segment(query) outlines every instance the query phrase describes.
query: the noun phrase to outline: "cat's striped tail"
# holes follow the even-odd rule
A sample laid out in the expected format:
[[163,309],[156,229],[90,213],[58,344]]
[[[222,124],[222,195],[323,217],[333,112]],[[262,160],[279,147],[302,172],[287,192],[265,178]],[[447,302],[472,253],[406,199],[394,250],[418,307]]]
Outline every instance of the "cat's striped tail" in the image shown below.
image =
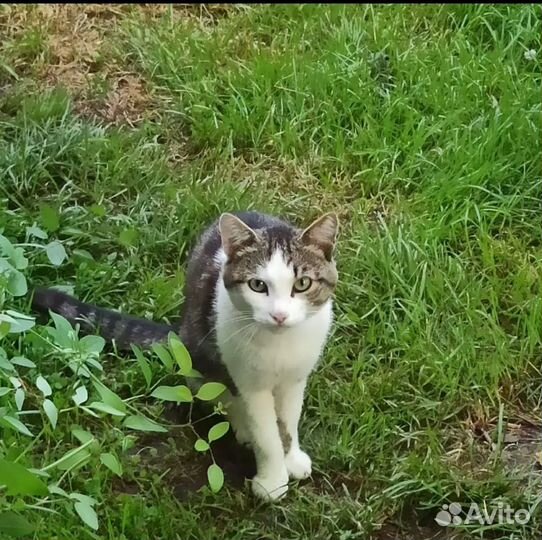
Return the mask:
[[171,326],[143,319],[121,314],[114,311],[82,302],[65,293],[57,290],[44,288],[37,288],[34,292],[32,304],[33,309],[39,312],[46,313],[50,310],[63,316],[74,326],[78,323],[83,333],[88,334],[98,334],[108,341],[114,341],[118,349],[129,349],[131,344],[138,345],[144,348],[149,347],[155,342],[166,342],[168,333],[176,330]]

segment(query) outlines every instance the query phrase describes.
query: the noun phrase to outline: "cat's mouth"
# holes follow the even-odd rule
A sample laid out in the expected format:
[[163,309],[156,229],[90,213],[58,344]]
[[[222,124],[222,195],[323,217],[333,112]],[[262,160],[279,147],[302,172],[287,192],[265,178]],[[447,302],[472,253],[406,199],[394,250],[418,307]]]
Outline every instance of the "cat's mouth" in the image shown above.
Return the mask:
[[274,321],[264,320],[257,320],[258,324],[264,329],[273,333],[281,333],[293,327],[293,325],[289,323],[287,324],[285,323],[279,324]]

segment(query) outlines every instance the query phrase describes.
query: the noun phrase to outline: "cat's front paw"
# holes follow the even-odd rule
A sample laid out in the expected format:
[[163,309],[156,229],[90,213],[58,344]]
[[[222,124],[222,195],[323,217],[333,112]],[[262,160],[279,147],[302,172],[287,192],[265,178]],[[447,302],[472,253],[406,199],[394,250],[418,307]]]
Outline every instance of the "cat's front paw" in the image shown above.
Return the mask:
[[269,474],[265,475],[256,475],[252,480],[252,489],[254,494],[260,498],[269,501],[277,500],[285,495],[288,489],[288,473],[285,467],[284,470],[274,475]]
[[286,466],[290,477],[297,479],[305,479],[311,475],[311,465],[312,465],[310,457],[304,452],[298,448],[296,449],[291,449],[289,453],[286,455],[285,460]]

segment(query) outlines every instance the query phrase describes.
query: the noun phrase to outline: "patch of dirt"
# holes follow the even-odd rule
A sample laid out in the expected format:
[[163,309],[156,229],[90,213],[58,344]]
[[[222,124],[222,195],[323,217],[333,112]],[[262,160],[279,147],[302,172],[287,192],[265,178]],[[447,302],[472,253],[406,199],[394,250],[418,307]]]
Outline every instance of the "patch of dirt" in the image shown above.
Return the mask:
[[371,537],[372,540],[458,540],[467,538],[464,533],[441,527],[436,524],[433,526],[421,526],[417,523],[413,521],[408,523],[395,524],[391,523],[384,526],[379,531],[374,533]]
[[[153,98],[141,77],[119,65],[111,50],[111,39],[122,19],[130,11],[130,6],[120,5],[90,5],[61,5],[41,6],[46,12],[46,18],[48,22],[49,62],[43,65],[39,78],[44,81],[46,87],[62,86],[68,90],[74,99],[76,112],[84,116],[103,121],[108,124],[117,124],[126,123],[132,126],[149,116],[155,107]],[[102,92],[97,91],[97,87],[102,87]]]
[[[503,423],[503,433],[499,434],[498,418],[489,417],[485,409],[481,408],[468,417],[464,424],[464,432],[475,442],[480,451],[480,456],[486,464],[490,457],[491,453],[498,451],[499,437],[501,437],[502,451],[500,455],[504,466],[510,474],[519,475],[542,481],[542,419],[538,416],[533,414],[529,415],[518,413]],[[455,453],[455,461],[460,460],[460,456],[464,450],[459,447]]]
[[[213,442],[212,447],[214,456],[218,465],[222,468],[225,476],[225,481],[231,486],[237,489],[242,489],[246,479],[251,479],[256,473],[256,464],[253,451],[247,447],[239,444],[236,440],[232,430],[230,429],[227,434],[217,441]],[[217,423],[225,419],[218,415],[214,415],[207,419],[209,412],[205,405],[200,408],[194,408],[192,415],[194,423],[194,427],[199,437],[206,438],[210,428]],[[177,407],[170,411],[169,415],[171,420],[185,422],[188,420],[187,413],[187,408]],[[210,465],[211,461],[209,459],[206,466]],[[207,467],[205,467],[205,475]]]
[[186,500],[206,484],[206,470],[208,466],[207,461],[203,455],[196,452],[188,453],[190,447],[182,434],[170,433],[167,438],[149,435],[140,438],[136,447],[129,452],[134,472],[133,479],[123,478],[114,478],[113,489],[120,493],[135,495],[146,490],[144,486],[146,481],[154,482],[157,477],[170,486],[174,496],[180,500]]
[[75,111],[82,116],[103,121],[108,124],[127,124],[132,127],[141,121],[153,116],[157,107],[156,102],[147,89],[144,81],[137,74],[129,72],[115,72],[107,74],[106,81],[110,88],[105,96],[94,97],[88,90],[88,86],[83,86],[81,90],[76,93]]
[[[188,427],[173,429],[167,434],[148,434],[139,438],[137,446],[130,451],[136,470],[141,470],[141,478],[133,480],[116,479],[114,487],[119,493],[138,494],[141,488],[138,482],[156,476],[161,477],[171,487],[173,495],[180,500],[186,500],[207,484],[207,469],[212,462],[209,454],[196,452],[193,447],[195,438]],[[256,472],[255,459],[252,450],[238,444],[231,430],[227,434],[212,445],[213,453],[217,463],[223,470],[226,484],[233,489],[243,489],[246,479],[252,478]],[[193,424],[199,437],[206,438],[209,430],[216,423],[223,420],[218,414],[207,418],[209,411],[203,408],[199,409],[194,408],[192,415]],[[185,424],[188,420],[188,407],[170,407],[164,416],[175,424]]]
[[[9,12],[0,19],[0,28],[8,28],[5,38],[13,40],[15,52],[14,68],[21,73],[30,72],[30,77],[37,83],[38,91],[45,91],[57,87],[64,87],[73,99],[75,112],[109,124],[127,123],[133,125],[152,114],[154,109],[154,99],[142,79],[136,74],[121,67],[113,54],[113,36],[123,18],[134,8],[129,5],[112,4],[41,4],[36,6],[11,6]],[[33,32],[40,36],[42,43],[35,46],[34,57],[24,59],[17,51],[17,42]]]
[[[541,461],[542,443],[542,419],[536,414],[525,414],[517,411],[503,423],[503,433],[499,435],[499,419],[490,416],[481,406],[479,410],[473,411],[463,423],[462,429],[456,435],[457,446],[448,454],[451,461],[464,468],[469,467],[472,471],[483,472],[495,452],[499,451],[499,437],[501,437],[502,450],[500,454],[504,465],[511,473],[532,477],[539,475],[542,482],[542,465]],[[474,446],[477,448],[474,454],[468,450]],[[468,454],[472,463],[464,461]]]
[[[137,14],[150,21],[166,16],[175,21],[181,18],[193,17],[205,24],[214,24],[221,18],[240,10],[242,6],[223,4],[198,5],[192,4],[53,4],[22,5],[5,5],[0,13],[0,51],[5,47],[13,49],[12,69],[19,74],[28,75],[37,85],[37,91],[44,91],[57,87],[64,87],[73,98],[75,111],[85,117],[112,125],[126,124],[133,126],[146,118],[153,118],[157,113],[157,98],[153,96],[143,78],[129,68],[124,58],[114,54],[115,37],[124,19],[133,14]],[[21,45],[26,39],[30,45]]]
[[530,425],[509,423],[503,438],[503,442],[504,446],[502,454],[503,463],[507,470],[512,474],[520,476],[530,476],[532,480],[539,482],[542,488],[542,425]]

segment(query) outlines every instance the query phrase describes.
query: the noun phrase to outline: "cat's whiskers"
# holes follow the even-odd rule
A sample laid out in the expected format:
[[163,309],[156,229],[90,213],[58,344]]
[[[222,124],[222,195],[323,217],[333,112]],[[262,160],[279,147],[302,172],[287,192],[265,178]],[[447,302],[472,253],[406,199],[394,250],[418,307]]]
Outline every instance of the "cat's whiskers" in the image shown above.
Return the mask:
[[259,329],[259,325],[256,323],[249,325],[245,326],[242,330],[247,330],[247,334],[253,327],[253,331],[247,340],[245,334],[241,334],[240,338],[242,337],[246,339],[238,339],[234,347],[234,352],[239,352],[242,346],[247,347],[253,340],[255,336]]
[[246,345],[250,345],[259,329],[257,325],[256,324],[253,332],[250,337],[246,343]]
[[257,322],[253,321],[247,325],[242,326],[235,331],[229,336],[221,343],[225,344],[232,340],[234,336],[235,338],[239,333],[257,326]]
[[250,314],[244,314],[237,316],[228,318],[223,321],[227,323],[238,322],[249,320],[253,321],[254,317]]
[[197,344],[197,348],[199,348],[213,332],[216,329],[213,327],[211,327],[209,331],[205,334]]
[[228,318],[230,319],[225,320],[223,324],[217,324],[208,331],[201,339],[198,343],[196,347],[200,347],[210,336],[217,328],[222,328],[228,324],[249,321],[254,321],[253,316],[247,313],[242,313],[238,316]]

